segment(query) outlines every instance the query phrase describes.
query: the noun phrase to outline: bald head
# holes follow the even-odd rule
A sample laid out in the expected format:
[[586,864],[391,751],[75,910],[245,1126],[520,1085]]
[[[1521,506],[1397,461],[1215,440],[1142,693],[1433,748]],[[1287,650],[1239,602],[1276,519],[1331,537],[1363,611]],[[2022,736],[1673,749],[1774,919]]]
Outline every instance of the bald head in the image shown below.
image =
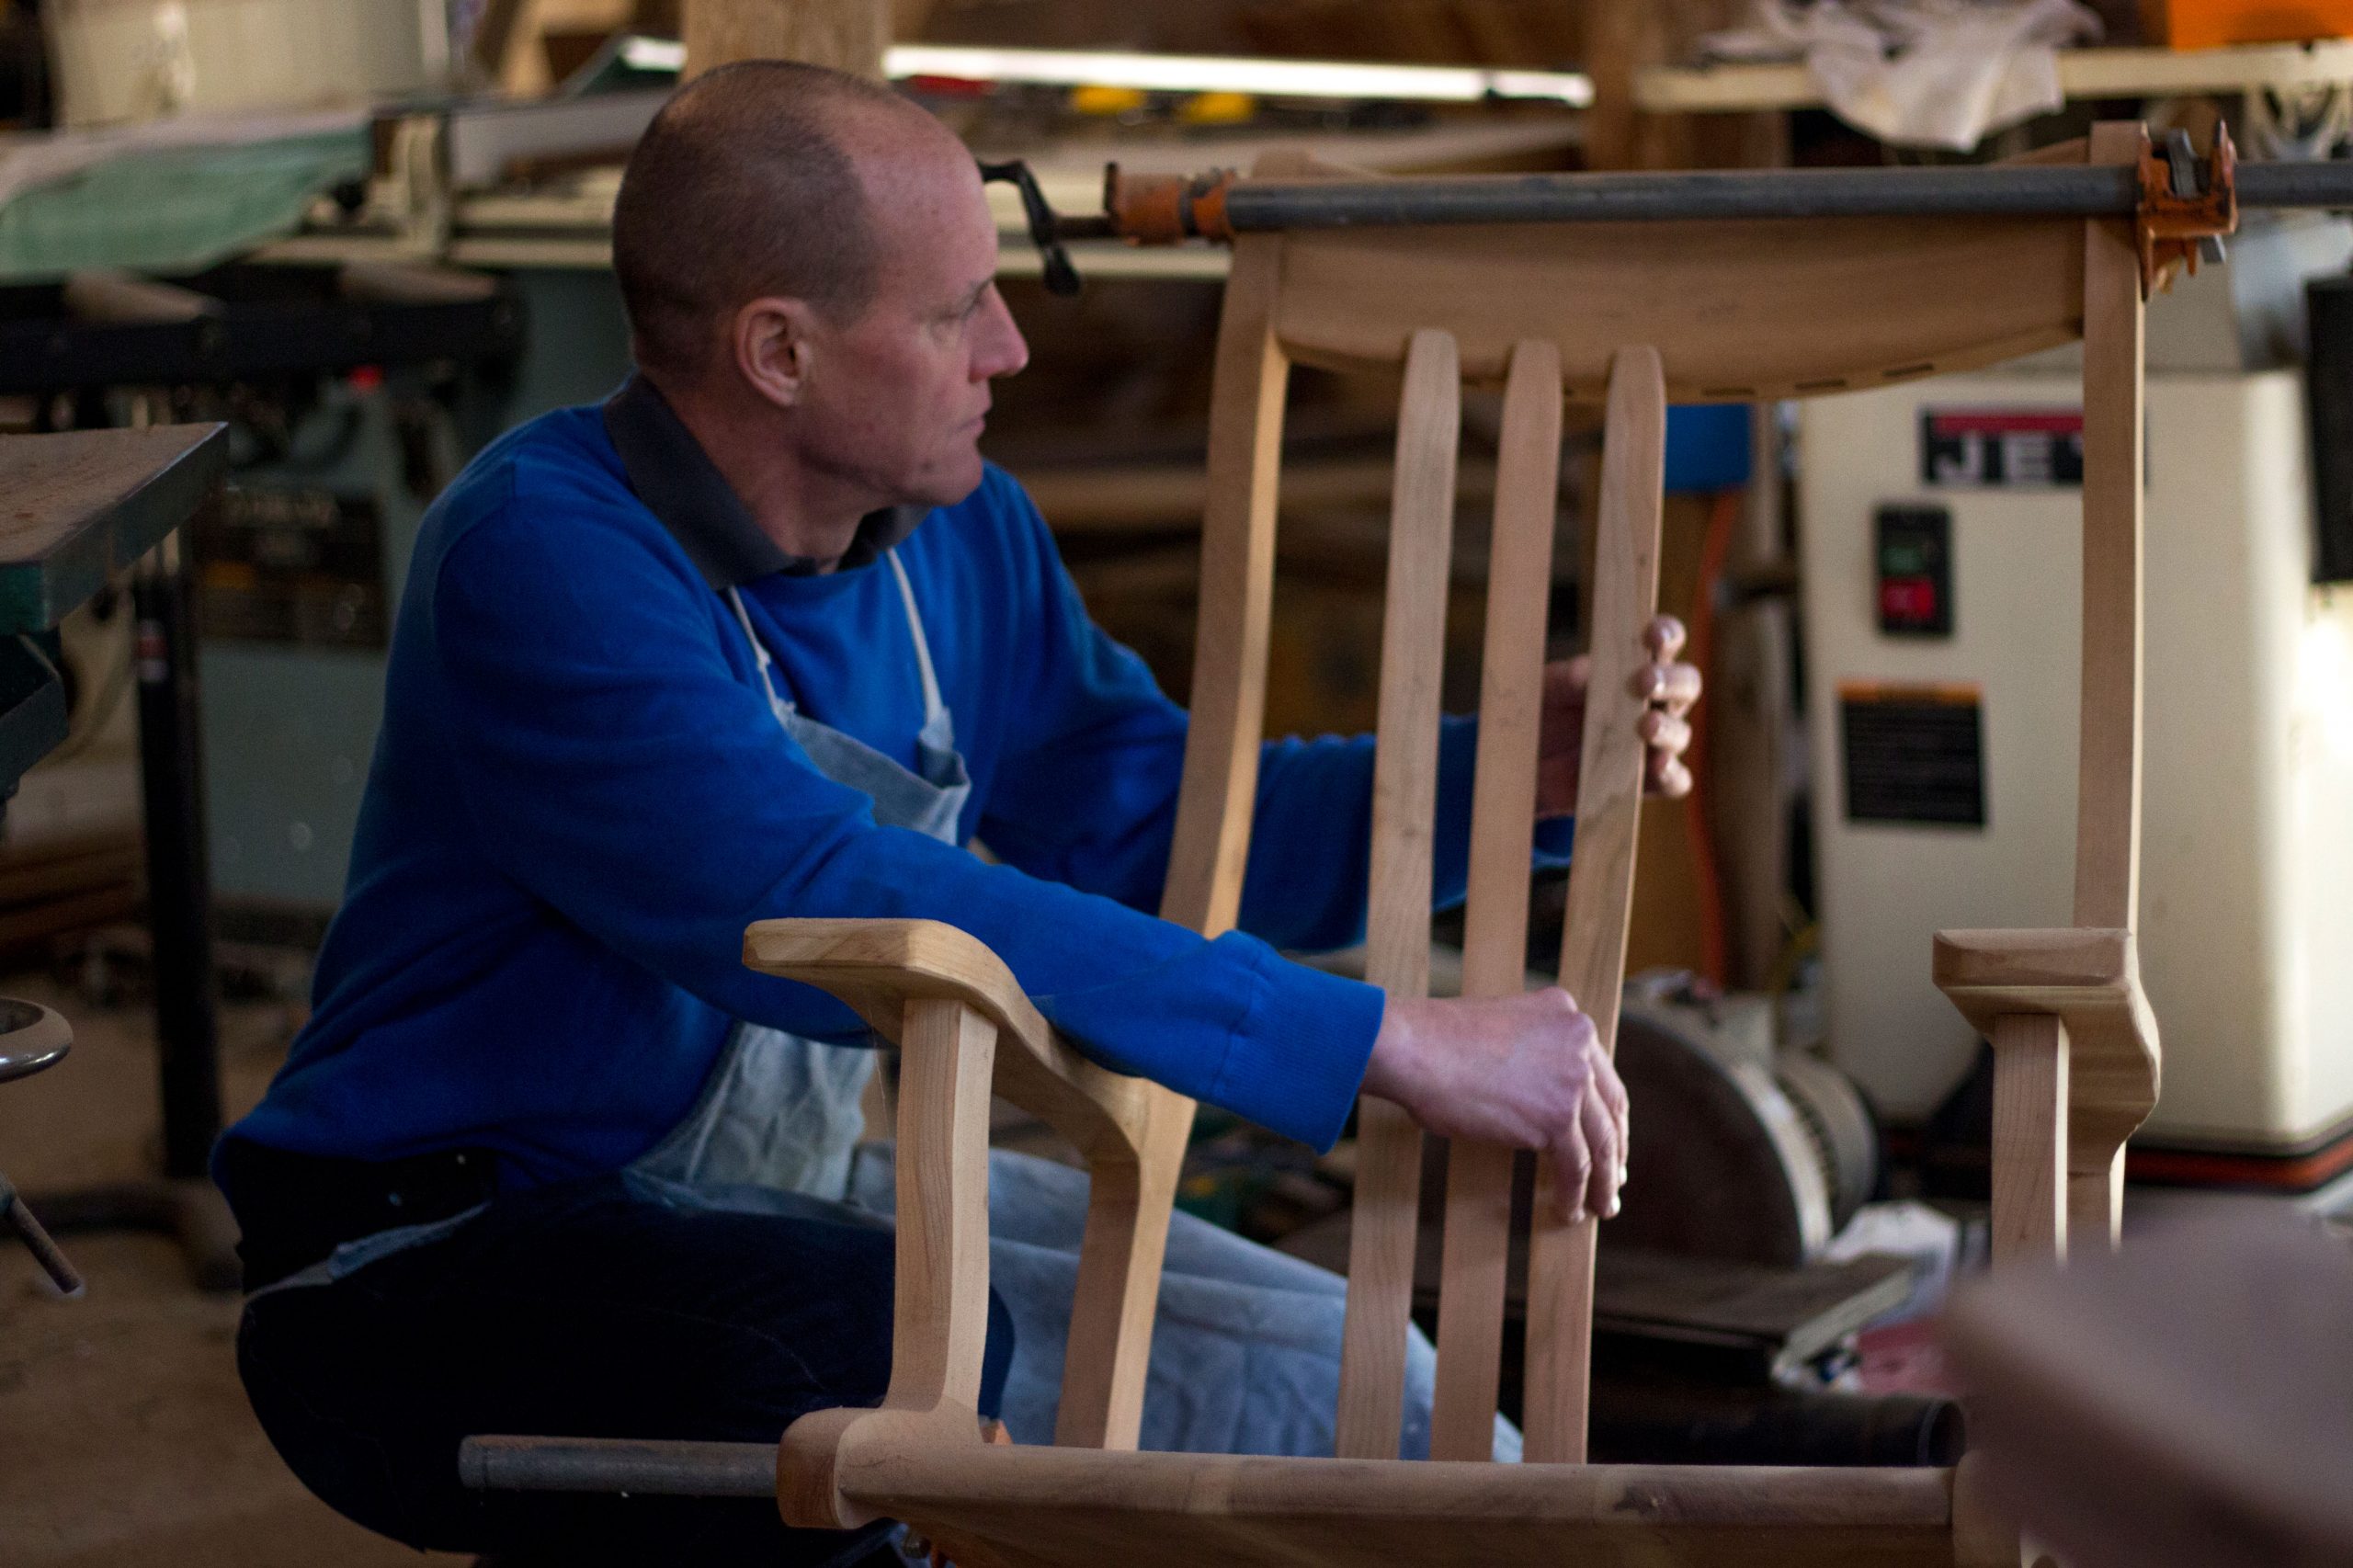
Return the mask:
[[631,326],[635,358],[646,369],[678,380],[700,376],[720,345],[726,318],[751,299],[775,296],[801,300],[837,323],[856,320],[872,301],[899,223],[892,210],[896,191],[946,164],[970,165],[960,142],[932,117],[880,85],[823,67],[758,60],[714,69],[681,89],[652,121],[627,164],[613,219],[614,267]]

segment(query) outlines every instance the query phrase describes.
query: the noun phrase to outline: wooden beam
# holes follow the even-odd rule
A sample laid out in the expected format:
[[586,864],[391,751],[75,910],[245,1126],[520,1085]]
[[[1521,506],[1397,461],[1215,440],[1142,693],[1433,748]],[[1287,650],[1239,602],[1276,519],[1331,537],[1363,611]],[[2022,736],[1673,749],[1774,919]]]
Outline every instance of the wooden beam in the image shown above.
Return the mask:
[[879,81],[883,79],[883,56],[891,41],[893,20],[892,0],[685,0],[684,33],[688,59],[680,80],[687,81],[716,66],[754,59],[790,60],[826,66]]

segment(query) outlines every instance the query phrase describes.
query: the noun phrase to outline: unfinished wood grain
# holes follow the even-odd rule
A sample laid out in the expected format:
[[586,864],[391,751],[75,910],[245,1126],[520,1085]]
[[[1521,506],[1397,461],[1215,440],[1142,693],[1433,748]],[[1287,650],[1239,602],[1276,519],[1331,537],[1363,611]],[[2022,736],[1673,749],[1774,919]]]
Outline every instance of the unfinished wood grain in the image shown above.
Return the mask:
[[1563,391],[1559,354],[1551,342],[1531,338],[1513,350],[1501,423],[1483,658],[1479,746],[1473,796],[1466,913],[1463,994],[1500,998],[1526,989],[1528,910],[1542,711],[1543,678],[1559,496]]
[[1409,346],[1400,416],[1384,611],[1374,775],[1368,913],[1367,979],[1393,992],[1427,995],[1441,689],[1455,504],[1454,480],[1461,424],[1459,367],[1453,341],[1441,332],[1420,332]]
[[[1452,340],[1441,333],[1418,333],[1409,346],[1396,448],[1374,771],[1368,917],[1367,979],[1396,997],[1427,995],[1439,721],[1460,426],[1459,367]],[[1358,1120],[1358,1160],[1336,1440],[1342,1457],[1395,1458],[1401,1433],[1404,1360],[1417,1226],[1423,1142],[1419,1127],[1393,1105],[1367,1097]]]
[[2070,1040],[2070,1208],[2086,1235],[2112,1235],[2120,1222],[2119,1159],[2124,1142],[2154,1108],[2161,1084],[2157,1027],[2139,975],[2136,942],[2129,930],[2062,927],[2044,930],[1950,930],[1935,937],[1932,978],[1979,1033],[1991,1040],[2003,1014],[2050,1014],[2065,1023]]
[[1407,1111],[1392,1103],[1368,1095],[1358,1102],[1357,1179],[1354,1191],[1335,1451],[1347,1459],[1395,1458],[1402,1436],[1404,1364],[1419,1234],[1419,1207],[1425,1135]]
[[[1592,1020],[1604,1051],[1614,1051],[1631,915],[1647,750],[1636,728],[1649,698],[1636,687],[1637,671],[1650,660],[1642,632],[1656,612],[1663,495],[1666,383],[1657,349],[1633,346],[1618,351],[1611,374],[1597,525],[1597,573],[1589,687],[1579,783],[1577,840],[1567,896],[1560,978]],[[1541,1159],[1530,1241],[1525,1425],[1528,1457],[1537,1462],[1581,1462],[1585,1458],[1592,1311],[1594,1219],[1564,1223],[1552,1195],[1562,1175]]]
[[1000,1031],[995,1061],[996,1092],[1046,1121],[1090,1159],[1135,1151],[1147,1134],[1146,1083],[1095,1064],[1068,1045],[1031,1004],[1006,965],[977,937],[940,921],[871,919],[787,919],[754,923],[745,933],[744,962],[756,971],[821,988],[849,1005],[879,1032],[899,1043],[904,1006],[916,998],[959,1001],[977,1011]]
[[[1937,981],[1980,1031],[1992,1039],[2008,1009],[2056,1017],[2068,1045],[2070,1099],[2063,1136],[2063,1211],[2077,1235],[2113,1247],[2120,1236],[2124,1143],[2155,1105],[2161,1055],[2156,1024],[2140,983],[2132,933],[2137,918],[2143,712],[2143,355],[2145,311],[2134,235],[2128,222],[2103,220],[2084,224],[2084,444],[2081,693],[2074,932],[1947,932],[1937,939]],[[2084,155],[2091,162],[2123,163],[2138,158],[2144,134],[2135,124],[2105,124],[2094,127]]]
[[[1197,653],[1186,754],[1162,916],[1212,937],[1231,928],[1238,915],[1263,733],[1281,435],[1289,364],[1273,335],[1270,318],[1281,276],[1280,241],[1268,235],[1237,243],[1222,311],[1213,379]],[[1057,1427],[1057,1443],[1120,1449],[1136,1443],[1168,1215],[1192,1117],[1192,1101],[1154,1085],[1146,1089],[1147,1126],[1134,1160],[1099,1167],[1093,1174]]]
[[[1004,965],[978,938],[940,922],[898,920],[781,920],[755,924],[745,934],[745,961],[754,969],[824,988],[849,1004],[887,1037],[899,1038],[892,1014],[907,998],[952,999],[996,1028],[1006,1049],[995,1052],[997,1093],[1046,1120],[1087,1157],[1091,1192],[1056,1426],[1059,1442],[1131,1448],[1136,1440],[1161,1256],[1192,1102],[1142,1079],[1125,1076],[1089,1062],[1056,1037]],[[822,1423],[801,1431],[795,1452],[803,1468],[819,1463],[827,1430]],[[801,1506],[828,1506],[833,1494],[821,1480],[804,1480]],[[902,1080],[902,1126],[911,1085]]]
[[1276,236],[1245,236],[1237,241],[1223,306],[1213,377],[1198,629],[1184,768],[1162,916],[1211,935],[1231,928],[1237,917],[1264,725],[1264,707],[1284,409],[1290,362],[1275,338],[1272,319],[1282,274],[1282,240]]
[[2064,1256],[2067,1221],[2066,1120],[2069,1100],[2069,1044],[2066,1026],[2055,1016],[2007,1012],[1997,1018],[1993,1037],[1995,1071],[1992,1151],[1991,1256],[1995,1267]]
[[2067,1207],[2070,1244],[2080,1250],[2089,1244],[2113,1251],[2121,1242],[2121,1217],[2125,1173],[2125,1139],[2120,1135],[2094,1141],[2077,1135],[2071,1122],[2068,1145]]
[[1511,1210],[1512,1150],[1468,1140],[1449,1144],[1431,1434],[1432,1460],[1491,1460],[1498,1397]]
[[882,81],[884,55],[892,40],[892,10],[891,0],[683,0],[683,30],[687,59],[681,80],[690,80],[710,69],[741,61],[763,59],[800,61]]
[[1989,1482],[1984,1454],[1975,1451],[1964,1454],[1952,1472],[1951,1506],[1954,1568],[2023,1568],[2021,1534],[2015,1519],[1995,1494]]
[[1169,1220],[1195,1107],[1190,1099],[1155,1085],[1145,1084],[1146,1124],[1135,1152],[1090,1164],[1090,1189],[1056,1423],[1056,1443],[1065,1446],[1131,1450],[1139,1438],[1153,1325]]
[[957,1000],[916,998],[905,1004],[895,1164],[898,1191],[892,1372],[884,1409],[969,1412],[977,1425],[988,1306],[987,1132],[996,1028],[977,1010]]
[[896,1187],[892,1376],[880,1409],[836,1408],[804,1416],[787,1429],[777,1454],[779,1507],[790,1524],[846,1528],[881,1517],[843,1493],[839,1467],[862,1439],[935,1455],[962,1444],[982,1447],[978,1411],[988,1319],[988,1122],[997,1028],[982,1011],[960,998],[920,996],[906,1001],[898,1030],[903,1057],[895,1162]]
[[1358,1568],[1369,1562],[1478,1568],[1490,1564],[1599,1564],[1625,1568],[1923,1568],[1950,1564],[1950,1472],[1941,1470],[1616,1466],[1562,1467],[1192,1455],[1142,1455],[963,1445],[938,1455],[879,1436],[855,1444],[841,1470],[844,1489],[866,1507],[908,1520],[959,1561],[1063,1568],[1225,1562],[1258,1568]]
[[1409,332],[1427,325],[1453,334],[1469,380],[1499,382],[1517,342],[1539,335],[1557,345],[1572,397],[1598,401],[1619,346],[1647,342],[1662,352],[1674,401],[1753,401],[1867,388],[1980,366],[2075,339],[2082,317],[2082,246],[2077,224],[2029,219],[1845,219],[1544,224],[1302,232],[1285,236],[1285,284],[1277,327],[1292,358],[1338,369],[1395,364]]
[[[2084,340],[2083,607],[2078,803],[2075,925],[2134,930],[2137,912],[2143,680],[2143,304],[2137,247],[2130,221],[2103,219],[2084,225]],[[2122,163],[2137,159],[2145,135],[2136,125],[2103,124],[2092,128],[2088,162]]]
[[[1529,339],[1515,350],[1506,391],[1492,542],[1466,915],[1463,995],[1483,997],[1513,995],[1525,988],[1528,900],[1541,718],[1543,667],[1558,495],[1562,392],[1559,357],[1550,341]],[[1471,1460],[1490,1458],[1498,1393],[1510,1211],[1512,1151],[1457,1140],[1449,1153],[1436,1394],[1432,1426],[1432,1458]]]

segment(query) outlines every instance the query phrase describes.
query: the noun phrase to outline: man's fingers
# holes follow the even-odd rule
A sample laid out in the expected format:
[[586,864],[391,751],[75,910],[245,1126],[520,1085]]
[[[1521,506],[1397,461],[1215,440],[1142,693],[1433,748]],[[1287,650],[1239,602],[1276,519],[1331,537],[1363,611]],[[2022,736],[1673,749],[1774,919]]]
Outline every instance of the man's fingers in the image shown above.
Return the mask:
[[1676,617],[1669,615],[1659,615],[1647,624],[1643,635],[1643,642],[1655,660],[1664,663],[1671,663],[1686,644],[1687,635],[1683,623]]
[[1589,655],[1580,654],[1566,660],[1549,662],[1544,668],[1543,691],[1546,701],[1555,705],[1580,699],[1589,687],[1591,662]]
[[1677,756],[1686,751],[1691,744],[1693,730],[1688,720],[1667,711],[1654,709],[1646,711],[1638,722],[1638,733],[1654,751]]
[[1589,1173],[1586,1195],[1586,1210],[1597,1218],[1609,1218],[1617,1212],[1620,1153],[1614,1119],[1597,1096],[1588,1092],[1580,1104],[1579,1121],[1593,1165]]
[[1681,663],[1653,663],[1639,667],[1632,676],[1631,689],[1635,696],[1678,716],[1688,711],[1700,697],[1704,680],[1696,665]]
[[1668,799],[1679,799],[1688,794],[1692,787],[1693,778],[1687,765],[1678,758],[1653,754],[1649,759],[1647,772],[1651,792]]
[[1554,1165],[1554,1197],[1559,1219],[1574,1224],[1587,1215],[1587,1194],[1595,1173],[1592,1158],[1578,1119],[1574,1119],[1555,1138],[1551,1150]]
[[1615,1121],[1618,1131],[1620,1165],[1625,1164],[1631,1149],[1630,1135],[1630,1096],[1610,1059],[1598,1050],[1597,1040],[1593,1051],[1595,1061],[1591,1093],[1596,1093]]

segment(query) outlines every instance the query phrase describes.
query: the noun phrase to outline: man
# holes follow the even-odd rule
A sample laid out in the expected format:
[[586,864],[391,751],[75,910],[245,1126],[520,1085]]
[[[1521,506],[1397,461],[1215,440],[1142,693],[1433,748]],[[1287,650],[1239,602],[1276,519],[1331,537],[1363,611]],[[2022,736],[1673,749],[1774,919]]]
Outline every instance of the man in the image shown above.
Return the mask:
[[[1027,496],[977,455],[993,379],[1019,370],[1027,351],[995,287],[996,237],[971,157],[936,122],[881,88],[810,68],[762,62],[710,74],[676,96],[634,152],[614,216],[615,259],[641,370],[606,406],[556,412],[494,442],[436,505],[420,535],[390,660],[386,710],[343,907],[320,957],[316,1011],[263,1104],[225,1137],[216,1166],[244,1228],[249,1290],[240,1365],[263,1425],[304,1482],[351,1517],[416,1545],[605,1562],[826,1561],[840,1538],[788,1539],[766,1503],[468,1494],[457,1485],[455,1445],[474,1431],[769,1440],[807,1409],[874,1402],[888,1381],[888,1168],[854,1152],[870,1052],[855,1017],[818,993],[746,971],[737,958],[746,924],[779,915],[937,916],[985,939],[1083,1050],[1321,1147],[1337,1136],[1358,1088],[1396,1100],[1436,1131],[1552,1150],[1595,1212],[1614,1210],[1625,1142],[1624,1091],[1564,994],[1473,1003],[1396,999],[1276,956],[1354,940],[1362,925],[1371,747],[1362,740],[1268,745],[1242,924],[1214,942],[1152,917],[1168,854],[1186,722],[1131,655],[1091,626]],[[1338,1282],[1199,1225],[1172,1238],[1146,1443],[1328,1447]],[[1075,1195],[1055,1167],[1006,1161],[992,1176],[994,1306],[983,1403],[1026,1441],[1049,1433]],[[1654,778],[1677,790],[1696,680],[1668,624],[1654,642]],[[1459,898],[1465,872],[1472,725],[1449,722],[1438,891]],[[1553,813],[1572,805],[1579,680],[1556,671],[1543,796]]]

